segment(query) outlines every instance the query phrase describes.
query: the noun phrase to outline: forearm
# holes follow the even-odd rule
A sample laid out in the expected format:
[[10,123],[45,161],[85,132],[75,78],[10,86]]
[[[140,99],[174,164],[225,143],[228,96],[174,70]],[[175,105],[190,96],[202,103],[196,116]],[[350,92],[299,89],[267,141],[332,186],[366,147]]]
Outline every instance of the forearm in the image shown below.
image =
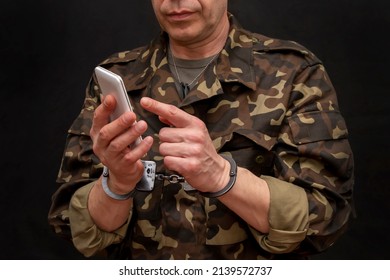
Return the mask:
[[127,199],[122,201],[113,199],[106,195],[102,187],[101,176],[95,183],[89,195],[88,200],[88,209],[92,218],[96,224],[100,229],[108,232],[112,232],[122,226],[127,220],[132,207],[132,198]]
[[237,171],[237,179],[235,184],[229,192],[219,198],[219,200],[238,215],[250,225],[257,230],[263,233],[267,233],[269,230],[269,225],[268,218],[270,202],[270,192],[267,183],[262,179],[256,176],[246,169],[239,167]]

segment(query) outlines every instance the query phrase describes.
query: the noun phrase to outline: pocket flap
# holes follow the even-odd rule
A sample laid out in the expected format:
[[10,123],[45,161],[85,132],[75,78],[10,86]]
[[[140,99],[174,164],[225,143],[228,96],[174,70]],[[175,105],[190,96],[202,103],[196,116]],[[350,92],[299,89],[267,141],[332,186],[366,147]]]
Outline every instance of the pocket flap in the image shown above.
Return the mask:
[[329,111],[321,112],[315,111],[317,112],[312,112],[300,113],[293,116],[288,119],[289,125],[291,129],[294,143],[298,145],[313,142],[330,140],[346,138],[348,136],[348,132],[345,121],[339,112],[335,111]]

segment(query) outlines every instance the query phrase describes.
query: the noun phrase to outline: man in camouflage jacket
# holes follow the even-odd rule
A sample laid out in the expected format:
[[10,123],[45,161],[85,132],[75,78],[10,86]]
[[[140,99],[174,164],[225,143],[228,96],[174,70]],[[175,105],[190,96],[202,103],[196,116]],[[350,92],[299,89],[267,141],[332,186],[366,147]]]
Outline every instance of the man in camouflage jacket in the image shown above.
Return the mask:
[[[93,131],[94,115],[101,102],[101,92],[95,76],[90,81],[82,111],[69,129],[66,146],[57,182],[61,185],[54,195],[49,215],[49,223],[57,234],[73,241],[74,246],[87,257],[105,251],[117,258],[144,259],[246,259],[299,258],[325,250],[345,231],[351,211],[353,180],[353,158],[347,138],[348,134],[344,120],[339,111],[336,94],[322,64],[311,52],[294,42],[273,39],[243,30],[233,16],[227,13],[229,25],[228,36],[217,58],[204,71],[196,84],[184,98],[179,95],[171,61],[168,60],[169,36],[165,31],[148,46],[116,54],[101,63],[102,66],[122,76],[138,120],[145,120],[143,136],[151,136],[154,140],[145,142],[152,147],[142,159],[157,162],[156,173],[166,175],[177,174],[167,168],[160,148],[163,128],[176,129],[176,120],[168,120],[160,110],[168,103],[180,109],[180,116],[192,116],[204,123],[216,152],[233,158],[239,167],[238,182],[244,171],[264,182],[269,194],[262,193],[268,200],[266,211],[267,225],[259,228],[252,222],[259,214],[254,208],[248,219],[235,208],[235,192],[239,192],[250,202],[253,196],[245,192],[246,184],[238,183],[226,194],[215,199],[203,196],[203,191],[216,190],[210,187],[186,190],[182,181],[156,180],[152,191],[136,191],[127,201],[128,211],[121,225],[112,230],[105,229],[96,222],[90,208],[90,195],[95,186],[99,191],[103,164],[93,150]],[[159,102],[151,102],[147,97]]]

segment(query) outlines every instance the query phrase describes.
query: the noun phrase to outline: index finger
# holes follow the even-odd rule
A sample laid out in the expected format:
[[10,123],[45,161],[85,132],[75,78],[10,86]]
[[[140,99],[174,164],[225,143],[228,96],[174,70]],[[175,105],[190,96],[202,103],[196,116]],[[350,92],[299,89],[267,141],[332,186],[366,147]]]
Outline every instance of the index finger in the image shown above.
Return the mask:
[[140,102],[144,109],[157,115],[161,118],[167,121],[175,127],[182,128],[190,126],[194,123],[194,117],[180,109],[172,105],[163,103],[147,97],[143,97]]

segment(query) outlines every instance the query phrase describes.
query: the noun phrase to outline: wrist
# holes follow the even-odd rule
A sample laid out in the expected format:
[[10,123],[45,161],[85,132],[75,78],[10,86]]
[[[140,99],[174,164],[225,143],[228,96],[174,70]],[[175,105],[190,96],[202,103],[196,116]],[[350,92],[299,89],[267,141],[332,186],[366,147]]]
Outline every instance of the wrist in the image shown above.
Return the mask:
[[[230,156],[220,155],[229,163],[227,164],[228,168],[224,168],[225,171],[223,173],[229,175],[227,180],[225,179],[221,180],[222,183],[223,181],[222,187],[220,187],[218,191],[212,192],[201,192],[202,195],[206,197],[213,198],[219,197],[225,194],[231,190],[234,185],[236,181],[237,175],[237,165],[233,158],[229,157]],[[226,178],[226,175],[224,175],[224,178]],[[228,172],[225,170],[229,170]]]
[[102,175],[101,183],[103,190],[107,196],[116,200],[126,200],[133,196],[134,192],[135,192],[135,188],[128,192],[129,191],[121,191],[117,189],[119,188],[114,188],[112,187],[117,185],[112,183],[110,179],[110,183],[111,182],[109,185],[109,171],[107,167],[104,167]]

